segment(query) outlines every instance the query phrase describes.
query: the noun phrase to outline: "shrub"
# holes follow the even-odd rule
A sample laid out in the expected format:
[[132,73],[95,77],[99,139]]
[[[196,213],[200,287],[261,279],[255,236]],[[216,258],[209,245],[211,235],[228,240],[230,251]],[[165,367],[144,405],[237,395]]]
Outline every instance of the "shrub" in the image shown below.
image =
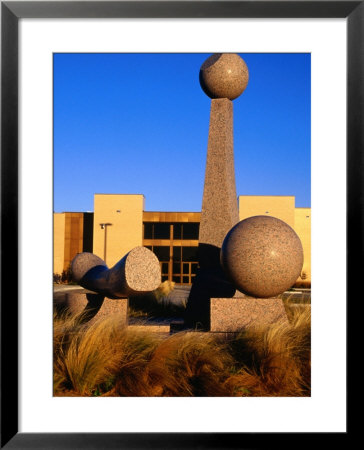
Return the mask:
[[76,284],[73,279],[71,268],[70,264],[67,269],[62,271],[62,274],[57,273],[53,273],[53,282],[57,284]]
[[62,275],[57,273],[53,273],[53,283],[59,284],[61,283]]

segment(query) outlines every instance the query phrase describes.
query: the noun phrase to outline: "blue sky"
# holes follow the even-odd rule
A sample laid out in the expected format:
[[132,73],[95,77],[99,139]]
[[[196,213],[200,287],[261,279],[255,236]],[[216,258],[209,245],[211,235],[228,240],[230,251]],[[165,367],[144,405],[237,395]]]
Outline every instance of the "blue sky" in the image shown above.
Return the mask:
[[[199,87],[199,68],[210,54],[54,54],[54,211],[93,211],[93,194],[98,193],[123,194],[144,194],[146,211],[201,211],[211,101]],[[237,195],[295,195],[297,207],[310,207],[311,163],[311,66],[309,54],[240,54],[248,66],[250,77],[246,91],[234,101],[234,152]]]

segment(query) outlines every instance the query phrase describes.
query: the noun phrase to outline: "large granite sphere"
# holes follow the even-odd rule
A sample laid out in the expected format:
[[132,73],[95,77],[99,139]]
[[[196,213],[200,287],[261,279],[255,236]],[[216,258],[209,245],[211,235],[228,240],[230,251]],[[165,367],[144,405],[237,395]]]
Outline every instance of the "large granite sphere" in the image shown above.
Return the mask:
[[228,232],[223,242],[221,252],[221,263],[224,270],[237,289],[246,294],[254,297],[265,298],[272,297],[282,293],[293,285],[301,273],[303,262],[303,251],[301,241],[293,229],[283,221],[269,216],[254,216],[241,221]]
[[233,100],[239,96],[245,89],[248,83],[249,77],[248,69],[243,59],[238,54],[212,54],[203,64],[200,69],[199,79],[202,88],[206,94],[212,99],[221,98],[225,98]]

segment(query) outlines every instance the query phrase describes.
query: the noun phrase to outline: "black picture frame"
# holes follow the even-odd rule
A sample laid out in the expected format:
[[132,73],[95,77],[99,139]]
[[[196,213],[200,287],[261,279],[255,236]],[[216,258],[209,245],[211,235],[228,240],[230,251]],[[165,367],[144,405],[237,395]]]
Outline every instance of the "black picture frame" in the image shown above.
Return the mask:
[[[347,255],[347,313],[350,300],[355,302],[354,289],[364,272],[363,253],[363,212],[364,186],[363,179],[364,163],[364,1],[255,1],[74,1],[70,2],[56,1],[1,1],[1,264],[1,448],[18,449],[117,449],[168,448],[173,449],[196,448],[269,448],[279,438],[281,446],[306,445],[311,433],[296,434],[272,433],[58,433],[18,433],[18,424],[18,322],[18,155],[18,22],[22,18],[240,18],[345,18],[347,22]],[[348,408],[347,417],[347,433],[332,433],[337,444],[348,438],[350,429],[350,412]],[[328,443],[327,433],[316,433],[314,438],[315,444]],[[348,344],[347,349],[350,358],[351,348]]]

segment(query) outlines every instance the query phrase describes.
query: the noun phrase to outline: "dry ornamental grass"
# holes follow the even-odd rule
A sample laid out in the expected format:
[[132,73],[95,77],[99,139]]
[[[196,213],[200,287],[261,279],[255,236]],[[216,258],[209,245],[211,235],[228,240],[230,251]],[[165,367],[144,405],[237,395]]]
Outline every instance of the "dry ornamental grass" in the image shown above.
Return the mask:
[[55,318],[54,327],[54,395],[59,396],[254,396],[310,396],[310,307],[296,307],[289,312],[290,323],[277,323],[266,327],[247,330],[227,339],[223,339],[211,333],[183,332],[165,336],[160,334],[122,326],[116,315],[99,321],[89,326],[79,324],[77,318]]

